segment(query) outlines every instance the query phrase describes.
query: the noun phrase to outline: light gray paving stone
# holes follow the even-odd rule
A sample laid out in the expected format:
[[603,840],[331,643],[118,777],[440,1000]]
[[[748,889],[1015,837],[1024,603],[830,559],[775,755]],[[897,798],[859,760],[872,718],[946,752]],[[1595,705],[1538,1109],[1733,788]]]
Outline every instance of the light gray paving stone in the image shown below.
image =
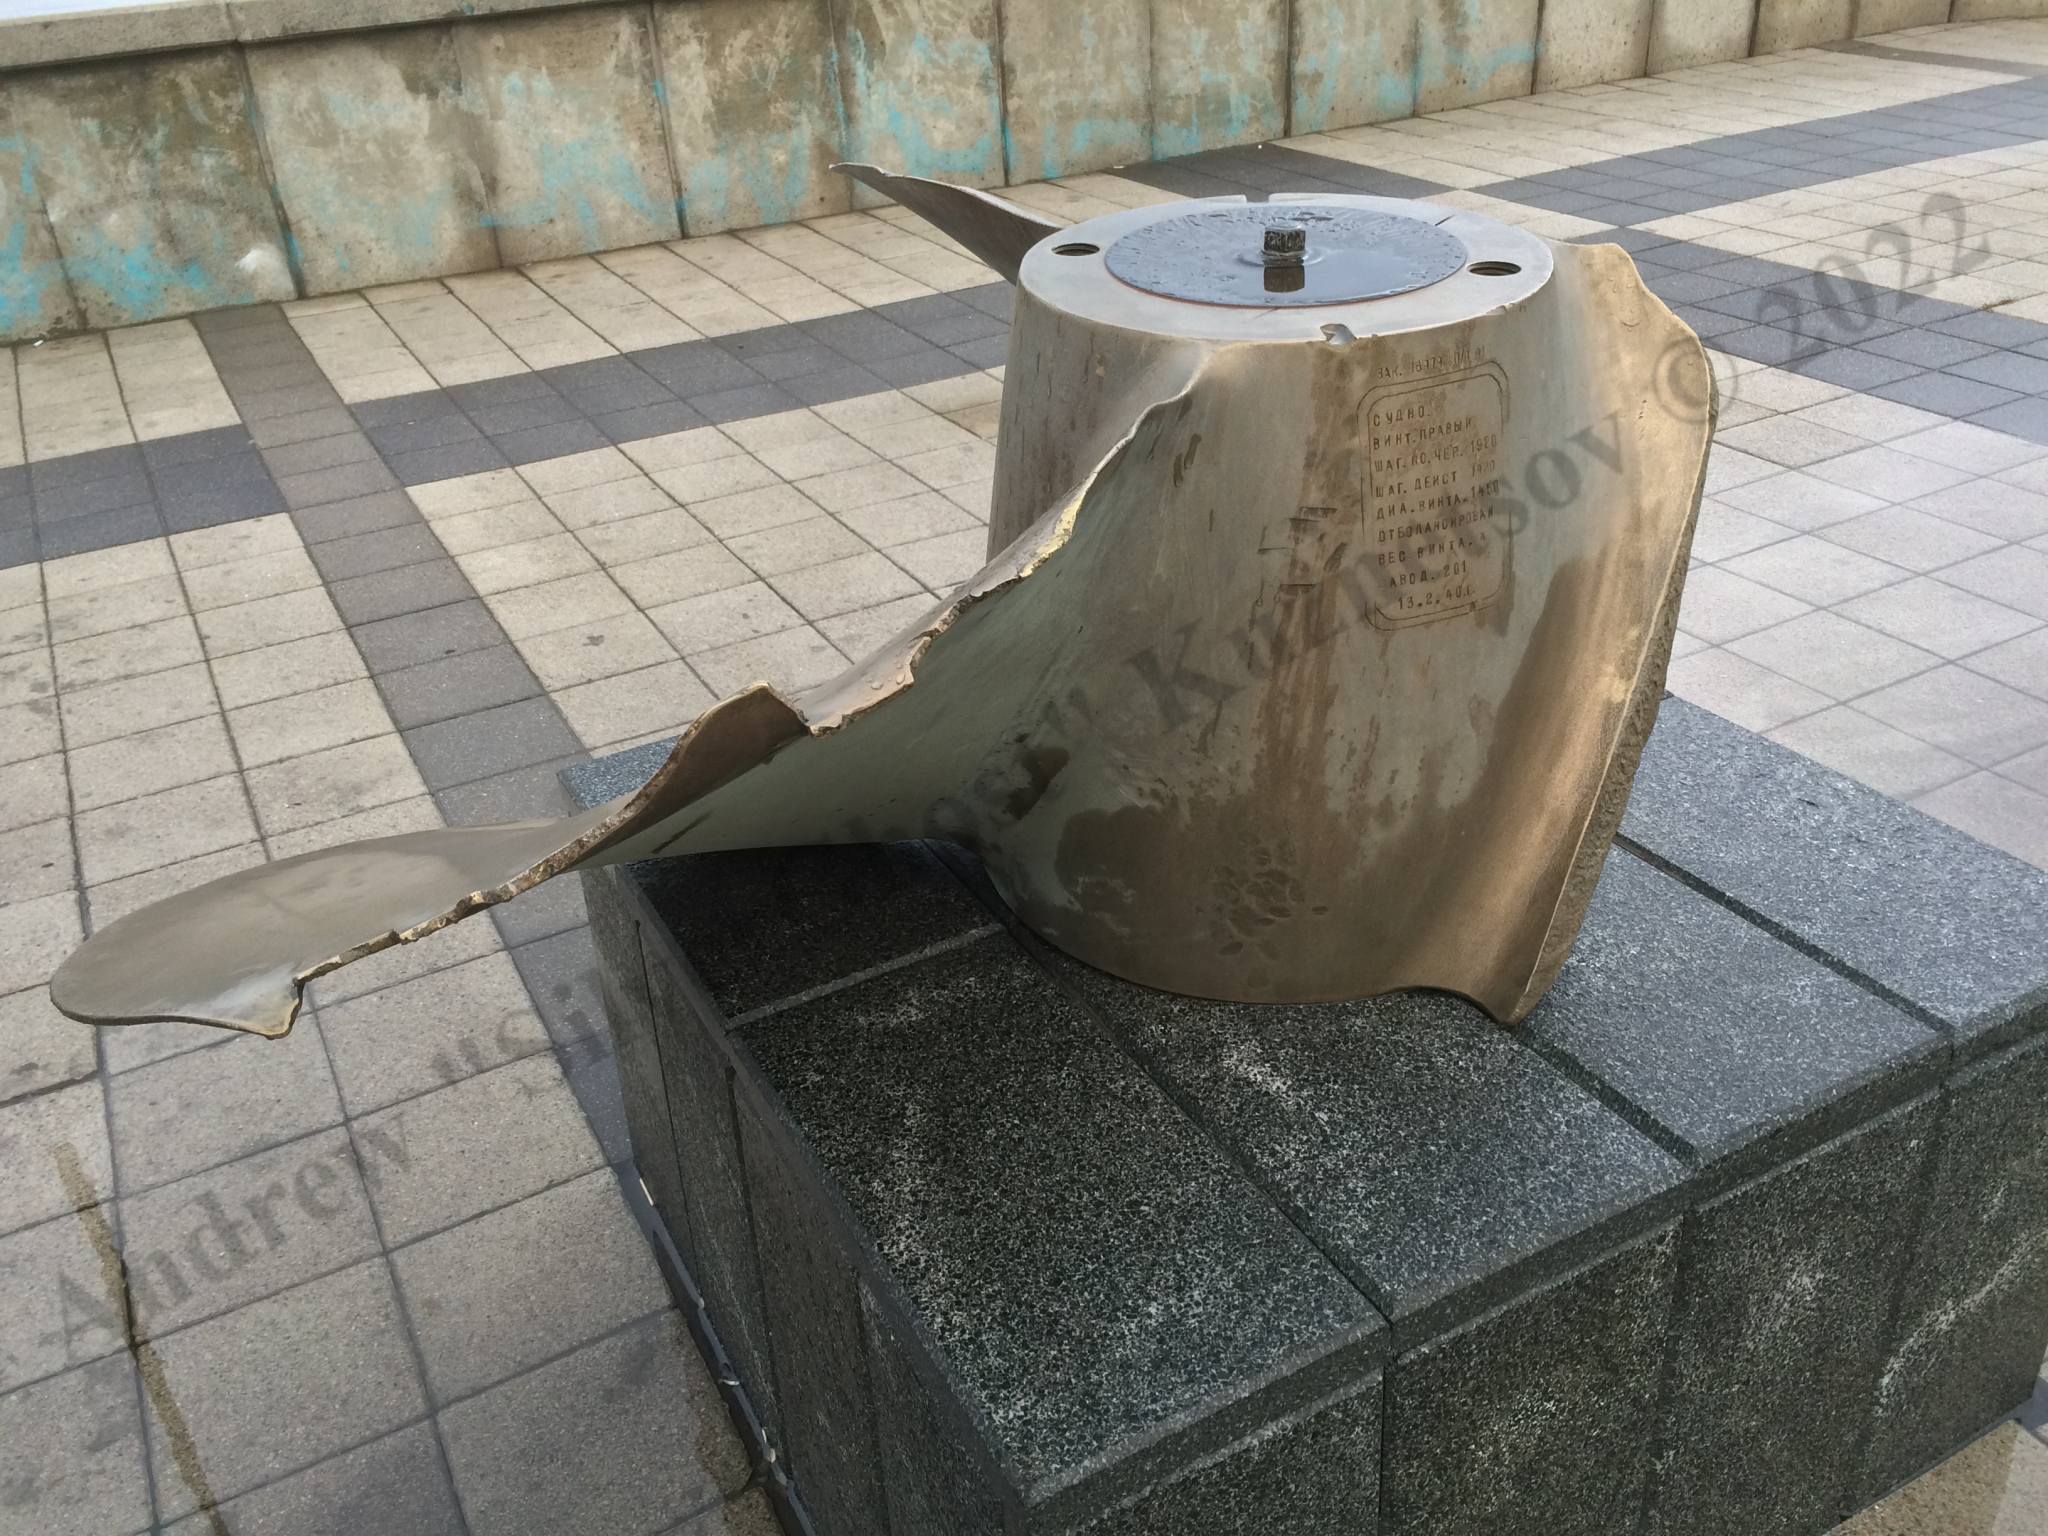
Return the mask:
[[1784,467],[1802,467],[1866,447],[1864,439],[1812,422],[1785,415],[1730,429],[1717,435],[1718,442],[1741,452]]
[[261,650],[310,635],[339,631],[343,626],[338,611],[324,589],[315,588],[258,598],[244,604],[211,610],[197,616],[197,623],[207,654],[214,658]]
[[857,659],[865,657],[913,624],[922,622],[932,609],[933,601],[929,594],[921,592],[876,606],[819,620],[816,628],[849,658]]
[[441,1412],[440,1421],[454,1475],[474,1528],[502,1536],[614,1536],[623,1531],[656,1531],[737,1491],[747,1478],[747,1464],[680,1317],[670,1311],[654,1317]]
[[52,661],[49,652],[42,650],[27,650],[0,658],[0,706],[18,704],[49,696],[54,690]]
[[47,606],[47,626],[50,642],[56,644],[155,622],[188,613],[184,590],[177,576],[161,576],[116,587],[51,600]]
[[644,1235],[627,1210],[610,1168],[602,1168],[394,1252],[392,1263],[419,1341],[430,1390],[439,1403],[464,1397],[668,1306],[668,1295]]
[[120,1200],[121,1243],[140,1337],[156,1337],[236,1308],[376,1254],[381,1250],[347,1130],[336,1127]]
[[1885,504],[1881,499],[1795,470],[1770,474],[1721,491],[1716,498],[1728,506],[1798,531],[1814,531],[1875,511]]
[[677,652],[647,614],[629,612],[531,638],[519,644],[518,650],[543,687],[555,691],[675,658]]
[[601,1152],[553,1056],[541,1054],[492,1070],[361,1119],[357,1134],[402,1148],[371,1186],[372,1199],[387,1243],[405,1243],[586,1172],[602,1163]]
[[1953,661],[2016,637],[2038,627],[2038,621],[2018,611],[1926,576],[1889,586],[1841,604],[1839,611],[1852,619]]
[[2039,620],[2048,620],[2048,551],[2021,546],[2009,546],[1970,558],[1941,571],[1938,580],[1990,599]]
[[363,676],[302,694],[289,695],[228,711],[228,725],[244,767],[251,769],[390,732],[393,723],[384,706],[378,687]]
[[1821,537],[1921,574],[1997,547],[1999,539],[1908,506],[1889,506],[1825,529]]
[[976,573],[985,562],[986,534],[980,527],[943,535],[892,547],[889,557],[935,592],[944,594]]
[[76,820],[76,833],[86,882],[96,885],[255,840],[257,830],[241,780],[231,773],[199,783],[160,791],[81,813]]
[[1999,539],[2036,539],[2048,531],[2048,495],[2024,485],[2010,485],[2001,479],[1975,479],[1910,503],[1915,509]]
[[124,1536],[149,1529],[151,1514],[134,1367],[125,1352],[0,1397],[0,1489],[6,1489],[7,1508],[32,1512],[16,1530],[28,1536]]
[[49,1000],[46,988],[33,987],[0,998],[0,1103],[93,1076],[97,1064],[93,1029],[62,1016]]
[[635,604],[644,609],[744,584],[753,574],[734,554],[740,542],[735,540],[731,550],[714,542],[619,566],[610,573]]
[[201,663],[138,677],[131,677],[63,693],[59,700],[67,746],[73,749],[131,735],[217,711],[218,706],[209,670]]
[[1801,535],[1724,561],[1720,567],[1812,604],[1830,605],[1905,579],[1910,573],[1901,567],[1812,535]]
[[1972,477],[1971,473],[1883,446],[1870,446],[1814,464],[1811,472],[1820,478],[1892,502],[1902,502],[1948,489]]
[[771,579],[778,592],[808,619],[817,620],[922,592],[921,584],[882,554],[868,551],[783,573]]
[[223,717],[210,713],[189,720],[75,750],[68,755],[74,808],[82,812],[233,774],[238,767]]
[[1880,721],[1846,704],[1788,722],[1768,732],[1770,738],[1826,766],[1890,795],[1908,800],[1975,771],[1969,762]]
[[594,749],[661,735],[673,735],[716,701],[693,671],[682,660],[673,660],[566,689],[554,695],[555,702],[585,746]]
[[1827,610],[1818,610],[1727,643],[1730,651],[1837,699],[1847,699],[1942,664],[1940,658]]
[[704,545],[711,541],[711,534],[686,511],[676,506],[634,517],[585,527],[577,535],[584,547],[603,565],[610,567]]
[[724,696],[757,681],[766,681],[784,690],[801,689],[829,679],[845,669],[847,659],[810,626],[801,626],[691,655],[689,663],[714,693]]
[[2048,870],[2048,796],[1995,772],[1979,772],[1942,786],[1914,800],[1916,808],[2044,870]]
[[0,996],[44,984],[60,962],[82,939],[77,900],[67,893],[53,893],[46,896],[0,906]]
[[[135,1194],[340,1123],[342,1111],[316,1021],[302,1018],[282,1041],[243,1036],[215,1049],[184,1053],[115,1077],[108,1086],[109,1108],[123,1195]],[[206,1026],[177,1026],[198,1032]]]
[[[497,951],[322,1008],[321,1023],[347,1113],[356,1117],[549,1048],[550,1041],[509,956]],[[489,924],[476,923],[471,925],[490,933]]]
[[1948,666],[1910,678],[1862,698],[1857,705],[1863,712],[1982,767],[1990,767],[2048,742],[2048,704],[1963,668]]
[[[378,1257],[167,1336],[154,1345],[164,1388],[204,1466],[211,1493],[222,1500],[420,1418],[426,1404],[384,1259]],[[163,1515],[178,1517],[199,1507],[191,1487],[178,1477],[169,1427],[153,1401],[149,1429],[158,1501]]]
[[1787,678],[1726,648],[1707,648],[1691,653],[1670,665],[1666,682],[1673,693],[1753,731],[1763,732],[1826,707],[1832,702],[1828,695]]
[[402,740],[394,733],[319,751],[251,770],[245,779],[265,836],[269,837],[334,820],[357,811],[423,795],[426,788]]
[[[432,1427],[420,1422],[226,1502],[218,1513],[234,1536],[443,1536],[462,1529],[462,1519]],[[211,1516],[201,1511],[167,1528],[170,1536],[219,1536]]]
[[307,696],[326,688],[366,676],[365,665],[350,635],[338,629],[220,658],[212,666],[221,704],[230,710],[279,698]]
[[17,1389],[29,1382],[54,1375],[127,1348],[119,1307],[107,1293],[108,1278],[117,1272],[94,1238],[106,1228],[72,1215],[63,1215],[0,1238],[0,1319],[0,1395]]
[[114,1186],[100,1083],[90,1079],[0,1105],[0,1165],[8,1174],[0,1183],[0,1234],[13,1232],[97,1204],[112,1196]]
[[192,618],[183,613],[66,642],[53,650],[57,678],[64,689],[80,689],[103,683],[189,665],[203,659],[198,630]]
[[58,722],[58,704],[53,698],[15,706],[0,707],[0,765],[46,755],[61,750],[63,739]]
[[1967,667],[2041,699],[2048,700],[2048,626],[2043,626],[2019,637],[1979,652],[1963,662]]
[[0,902],[22,900],[77,888],[78,878],[70,824],[66,818],[55,818],[29,826],[17,828],[0,837]]

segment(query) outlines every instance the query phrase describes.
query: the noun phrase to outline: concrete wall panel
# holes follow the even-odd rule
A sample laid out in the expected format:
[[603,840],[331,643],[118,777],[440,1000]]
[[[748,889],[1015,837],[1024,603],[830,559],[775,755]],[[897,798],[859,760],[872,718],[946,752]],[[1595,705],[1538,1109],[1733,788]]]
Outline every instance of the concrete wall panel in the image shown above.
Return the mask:
[[1424,0],[1294,0],[1292,19],[1291,132],[1304,133],[1399,119],[1413,114],[1414,108],[1418,14]]
[[511,264],[675,238],[680,234],[677,201],[657,94],[650,21],[644,6],[582,8],[508,20],[478,21],[454,29],[464,81],[482,122],[480,152],[501,259]]
[[1654,0],[1547,0],[1542,8],[1534,89],[1541,91],[1567,89],[1587,84],[1633,79],[1646,73]]
[[828,0],[663,0],[654,9],[670,135],[681,186],[683,226],[692,236],[844,212],[850,204],[846,179],[829,172],[830,165],[841,158],[842,119]]
[[1005,157],[1009,182],[1018,183],[1081,173],[1148,159],[1151,152],[1151,0],[1006,0],[1001,13]]
[[1950,0],[1857,0],[1853,18],[1853,35],[1859,37],[1909,28],[1941,24],[1949,20]]
[[1418,20],[1416,113],[1430,113],[1476,103],[1530,94],[1533,84],[1540,0],[1421,0]]
[[[56,241],[42,206],[37,149],[16,125],[8,93],[0,90],[0,343],[78,327],[84,324],[62,270]],[[10,461],[0,452],[0,465]],[[0,443],[6,430],[0,427]]]
[[[893,170],[979,187],[1001,186],[1005,177],[997,55],[998,33],[994,0],[835,0],[838,61],[846,112],[848,158],[879,164]],[[884,199],[857,187],[855,206],[872,206]]]
[[2048,0],[1955,0],[1951,21],[1965,21],[2048,16]]
[[1289,33],[1286,0],[1154,0],[1152,11],[1152,152],[1155,157],[1169,157],[1285,136],[1287,128]]
[[112,326],[245,302],[291,298],[295,287],[249,112],[240,59],[225,49],[48,70],[6,77],[16,135],[30,146],[13,196],[39,200],[48,218],[68,283],[87,326]]
[[453,38],[446,27],[425,26],[249,48],[247,58],[276,183],[309,292],[319,293],[493,267],[499,262],[483,179],[475,157],[479,126],[463,87]]
[[1657,0],[1651,22],[1647,72],[1654,74],[1747,57],[1754,25],[1755,0]]
[[1856,0],[1759,0],[1752,52],[1760,56],[1850,38]]

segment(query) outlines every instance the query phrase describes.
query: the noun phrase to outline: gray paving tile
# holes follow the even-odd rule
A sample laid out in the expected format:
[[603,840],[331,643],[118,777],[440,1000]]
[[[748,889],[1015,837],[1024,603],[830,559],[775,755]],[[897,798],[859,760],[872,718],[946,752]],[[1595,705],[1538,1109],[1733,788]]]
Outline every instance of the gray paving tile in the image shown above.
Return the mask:
[[109,478],[139,475],[146,466],[142,451],[138,446],[125,444],[38,460],[26,466],[30,485],[37,494]]
[[302,1019],[283,1041],[243,1036],[218,1049],[180,1055],[116,1077],[108,1087],[108,1110],[116,1145],[122,1194],[131,1195],[299,1138],[341,1122],[341,1107],[316,1021]]
[[328,590],[344,621],[352,627],[458,602],[475,596],[472,587],[452,560],[438,559],[336,582]]
[[335,1127],[119,1201],[121,1244],[140,1337],[155,1337],[220,1314],[381,1252],[352,1143],[343,1127]]
[[246,421],[245,428],[252,441],[260,447],[268,448],[332,436],[355,429],[356,422],[346,406],[334,402],[282,415]]
[[1944,372],[1922,374],[1898,382],[1876,386],[1871,392],[1880,396],[1941,414],[1961,418],[2002,405],[2017,398],[2014,392]]
[[457,601],[358,625],[351,633],[371,672],[379,675],[502,643],[504,633],[486,607],[471,594]]
[[0,1103],[93,1076],[97,1063],[93,1029],[63,1017],[48,1000],[47,990],[39,986],[0,998]]
[[172,467],[249,450],[254,444],[246,426],[237,425],[175,435],[144,442],[139,446],[143,459],[153,470]]
[[601,1166],[600,1150],[553,1056],[541,1054],[519,1060],[357,1120],[356,1136],[366,1147],[388,1145],[396,1148],[369,1189],[386,1242],[403,1245]]
[[564,722],[555,704],[547,698],[532,698],[405,730],[406,743],[430,789],[441,789],[580,752],[581,743]]
[[443,446],[400,452],[386,451],[388,465],[404,485],[415,485],[504,467],[510,460],[490,440],[477,437]]
[[442,1403],[472,1394],[669,1306],[668,1294],[644,1234],[630,1215],[610,1168],[603,1168],[394,1252],[392,1263],[419,1341],[431,1393]]
[[286,477],[376,459],[376,449],[361,432],[344,432],[330,437],[262,450],[262,459],[274,477]]
[[424,521],[417,518],[382,529],[341,537],[308,546],[308,554],[326,582],[330,584],[383,571],[445,559],[448,553]]
[[170,531],[177,532],[263,517],[284,510],[284,499],[275,486],[263,480],[214,490],[163,497],[162,502],[164,520]]
[[501,643],[378,675],[378,685],[394,723],[403,729],[470,714],[541,694],[541,688],[519,653],[509,644]]
[[0,1184],[0,1235],[60,1217],[109,1197],[114,1189],[100,1084],[91,1079],[0,1105],[0,1164],[9,1174]]
[[125,1353],[0,1397],[0,1489],[7,1490],[7,1508],[32,1512],[11,1528],[27,1536],[121,1536],[150,1529],[151,1515],[134,1367]]
[[322,377],[317,381],[284,388],[253,391],[239,391],[229,375],[224,381],[243,419],[250,423],[341,407],[340,399]]
[[503,1536],[609,1536],[626,1531],[656,1531],[737,1491],[747,1478],[747,1465],[679,1316],[666,1312],[444,1411],[439,1418],[457,1485],[475,1528]]
[[181,1461],[161,1405],[174,1402],[181,1434],[191,1438],[183,1460],[200,1459],[213,1497],[225,1499],[391,1431],[421,1416],[426,1404],[385,1261],[379,1257],[167,1336],[154,1345],[163,1385],[151,1402],[149,1432],[159,1509],[165,1517],[184,1516],[200,1506],[193,1489],[176,1471]]
[[609,439],[587,420],[579,418],[494,435],[490,441],[507,462],[517,465],[609,446]]
[[373,493],[315,507],[292,509],[292,521],[308,547],[332,540],[346,538],[418,521],[419,513],[404,491],[394,490]]
[[[439,1536],[465,1529],[434,1431],[422,1422],[353,1449],[286,1478],[226,1502],[217,1513],[233,1536]],[[167,1536],[219,1536],[220,1527],[202,1511],[167,1527]]]
[[85,1216],[64,1215],[0,1238],[0,1292],[8,1303],[0,1309],[0,1395],[126,1349],[126,1336],[118,1300],[107,1295],[112,1256],[107,1224],[99,1211]]
[[[587,755],[579,752],[433,791],[434,798],[449,825],[479,825],[561,815],[566,805],[557,776],[561,768]],[[501,922],[515,922],[529,899],[545,901],[559,884],[575,890],[574,882],[547,882],[535,896],[493,911]]]
[[[361,1116],[549,1049],[552,1042],[528,997],[513,962],[503,952],[491,952],[346,1000],[323,1003],[321,1019],[345,1105],[350,1115]],[[491,935],[488,924],[473,921],[474,930]]]

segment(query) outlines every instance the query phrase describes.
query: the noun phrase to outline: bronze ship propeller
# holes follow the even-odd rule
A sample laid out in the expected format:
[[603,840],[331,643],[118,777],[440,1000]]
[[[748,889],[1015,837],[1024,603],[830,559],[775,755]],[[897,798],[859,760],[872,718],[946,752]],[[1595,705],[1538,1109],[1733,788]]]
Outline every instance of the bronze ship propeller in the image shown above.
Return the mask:
[[341,845],[235,873],[126,916],[97,933],[59,968],[50,995],[68,1016],[103,1025],[174,1019],[281,1037],[311,979],[395,944],[412,942],[577,867],[755,846],[938,837],[971,846],[1025,924],[1081,960],[1155,988],[1248,1001],[1332,1000],[1418,986],[1460,992],[1506,1023],[1533,1008],[1568,953],[1614,833],[1662,687],[1711,431],[1714,387],[1703,348],[1613,246],[1555,245],[1472,212],[1397,200],[1316,196],[1205,200],[1127,211],[1063,229],[993,195],[853,165],[843,169],[922,215],[1017,286],[986,567],[857,666],[794,697],[757,683],[706,709],[640,790],[563,821],[434,830]]

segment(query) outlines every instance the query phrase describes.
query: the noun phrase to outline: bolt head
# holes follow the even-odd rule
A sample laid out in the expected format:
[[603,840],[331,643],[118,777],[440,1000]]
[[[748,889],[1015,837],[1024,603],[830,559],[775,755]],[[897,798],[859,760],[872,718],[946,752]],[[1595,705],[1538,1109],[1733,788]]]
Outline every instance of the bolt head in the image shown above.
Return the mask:
[[1265,227],[1263,238],[1263,253],[1270,257],[1302,256],[1306,251],[1306,228],[1297,224],[1276,224]]

